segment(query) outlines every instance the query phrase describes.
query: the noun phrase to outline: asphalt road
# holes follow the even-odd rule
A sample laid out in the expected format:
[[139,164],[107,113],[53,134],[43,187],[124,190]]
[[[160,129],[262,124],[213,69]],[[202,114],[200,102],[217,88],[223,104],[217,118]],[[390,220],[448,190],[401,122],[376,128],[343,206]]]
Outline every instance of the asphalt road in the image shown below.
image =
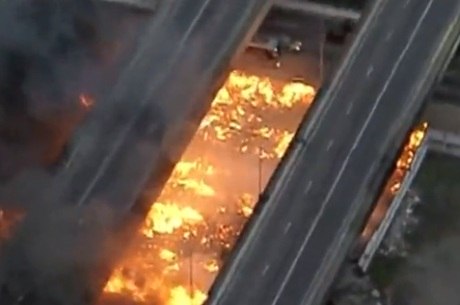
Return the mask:
[[411,126],[435,77],[453,44],[457,31],[460,3],[456,0],[389,0],[378,2],[369,14],[346,58],[328,88],[325,88],[314,109],[296,136],[296,144],[292,145],[288,154],[270,183],[256,215],[243,234],[231,259],[218,278],[207,303],[214,305],[272,305],[309,304],[318,305],[343,257],[350,238],[349,229],[357,215],[358,207],[369,206],[374,198],[378,185],[383,181],[382,166],[389,166],[387,155],[396,156],[398,146]]

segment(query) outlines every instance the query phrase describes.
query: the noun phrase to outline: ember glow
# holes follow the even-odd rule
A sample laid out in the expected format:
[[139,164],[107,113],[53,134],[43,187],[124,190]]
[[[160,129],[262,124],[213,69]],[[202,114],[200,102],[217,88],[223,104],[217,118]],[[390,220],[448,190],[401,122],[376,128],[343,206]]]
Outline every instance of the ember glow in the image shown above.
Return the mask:
[[385,214],[391,204],[393,199],[399,190],[402,182],[406,174],[411,168],[415,154],[421,145],[429,127],[427,123],[423,123],[412,131],[406,144],[403,149],[403,151],[396,164],[396,167],[386,185],[383,193],[376,204],[362,233],[361,234],[361,239],[365,241],[369,240],[374,232],[376,231],[379,225],[385,216]]
[[80,105],[87,109],[91,108],[94,104],[94,99],[88,95],[84,94],[80,94],[79,97],[79,99]]
[[152,205],[144,224],[134,242],[133,248],[113,273],[105,288],[106,295],[121,295],[141,304],[184,305],[200,305],[205,301],[207,292],[245,222],[251,214],[258,195],[287,148],[302,117],[312,102],[315,92],[314,88],[300,83],[278,83],[267,78],[248,75],[239,71],[233,71],[225,84],[217,94],[210,110],[201,123],[195,136],[182,158],[175,168],[161,195]]
[[13,230],[23,217],[23,213],[21,213],[14,211],[8,211],[0,209],[0,243],[6,240],[10,237]]

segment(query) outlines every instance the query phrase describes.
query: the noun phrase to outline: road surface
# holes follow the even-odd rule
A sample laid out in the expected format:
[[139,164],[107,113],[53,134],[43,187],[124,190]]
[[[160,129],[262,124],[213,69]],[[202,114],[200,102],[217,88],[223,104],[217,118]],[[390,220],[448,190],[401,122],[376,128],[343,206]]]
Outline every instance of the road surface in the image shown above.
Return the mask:
[[148,207],[161,190],[163,185],[211,104],[214,91],[223,81],[228,71],[228,66],[235,53],[241,51],[264,17],[270,6],[270,2],[259,0],[240,0],[229,2],[225,0],[210,0],[202,2],[175,1],[163,3],[154,18],[147,26],[131,59],[121,73],[115,86],[103,100],[97,102],[87,121],[77,132],[73,138],[68,161],[59,172],[57,188],[63,193],[61,201],[84,205],[95,200],[102,200],[124,211],[131,209],[139,201],[146,200]]
[[449,55],[457,36],[460,3],[456,0],[387,0],[378,2],[369,11],[363,25],[330,86],[326,88],[296,136],[296,141],[270,183],[260,205],[238,244],[232,257],[219,276],[208,300],[207,305],[278,305],[319,304],[345,254],[350,238],[350,227],[354,225],[360,209],[371,205],[384,178],[384,169],[388,169],[392,160],[423,103],[423,99]]

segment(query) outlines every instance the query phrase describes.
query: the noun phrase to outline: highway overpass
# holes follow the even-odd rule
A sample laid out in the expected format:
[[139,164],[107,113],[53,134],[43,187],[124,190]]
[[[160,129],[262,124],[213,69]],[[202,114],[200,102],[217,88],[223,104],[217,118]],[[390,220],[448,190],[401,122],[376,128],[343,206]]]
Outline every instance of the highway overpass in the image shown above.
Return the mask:
[[[447,60],[457,38],[459,5],[453,0],[440,1],[420,0],[381,0],[368,10],[362,27],[331,82],[326,83],[318,97],[314,108],[304,120],[286,157],[272,179],[240,241],[233,256],[211,292],[209,304],[317,304],[322,297],[353,237],[353,229],[357,230],[364,211],[374,199],[405,135],[422,104],[424,97]],[[55,183],[49,193],[58,195],[56,201],[83,208],[95,202],[110,202],[122,222],[131,216],[135,221],[141,219],[152,198],[156,196],[207,109],[215,92],[227,73],[231,60],[244,48],[269,8],[269,3],[259,0],[212,0],[204,2],[160,2],[156,8],[156,15],[146,26],[145,35],[108,96],[96,104],[89,117],[73,136],[67,157],[55,178]],[[48,278],[35,273],[32,263],[18,243],[14,243],[1,262],[3,268],[0,297],[4,304],[76,304],[88,301],[88,289],[93,282],[81,280],[94,269],[75,275],[72,269]],[[21,227],[22,236],[37,229],[33,214],[27,216]],[[75,277],[79,279],[73,287],[55,279]],[[55,299],[56,292],[67,297],[65,302]],[[32,284],[39,278],[40,286]]]
[[460,7],[459,1],[410,1],[389,0],[376,2],[368,12],[354,41],[332,81],[326,84],[297,134],[287,154],[271,180],[227,265],[219,276],[210,294],[207,305],[284,304],[320,304],[323,297],[358,228],[364,217],[364,212],[376,198],[380,188],[404,138],[422,107],[426,96],[451,57],[458,38]]
[[[95,202],[109,202],[118,220],[113,229],[143,220],[153,198],[157,196],[185,147],[211,104],[212,98],[229,71],[229,63],[245,46],[270,7],[270,2],[261,0],[212,0],[208,1],[166,1],[159,4],[154,18],[150,18],[131,57],[126,63],[108,95],[97,103],[85,121],[71,138],[67,157],[53,178],[53,182],[44,198],[36,198],[36,205],[42,208],[29,211],[20,226],[20,233],[13,237],[8,251],[4,252],[0,260],[0,301],[2,305],[12,304],[39,305],[60,304],[64,305],[89,303],[100,291],[111,270],[105,263],[98,262],[101,243],[92,250],[76,241],[70,242],[80,234],[67,235],[65,244],[48,249],[36,249],[37,253],[47,253],[47,258],[62,253],[78,253],[77,247],[85,247],[88,253],[94,253],[86,267],[56,268],[46,275],[36,270],[37,259],[44,264],[45,256],[32,258],[25,248],[32,243],[36,232],[50,225],[56,214],[42,209],[47,206],[58,211],[65,205],[76,207],[75,214]],[[68,225],[82,234],[86,229],[72,227],[77,223],[69,221]],[[54,228],[53,232],[66,230]],[[95,231],[89,235],[97,236]]]

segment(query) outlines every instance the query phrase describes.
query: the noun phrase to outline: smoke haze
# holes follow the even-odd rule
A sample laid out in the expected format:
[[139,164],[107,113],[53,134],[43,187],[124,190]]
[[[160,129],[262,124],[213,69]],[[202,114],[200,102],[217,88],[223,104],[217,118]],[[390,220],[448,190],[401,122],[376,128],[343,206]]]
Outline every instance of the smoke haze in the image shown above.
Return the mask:
[[458,288],[458,283],[460,283],[460,237],[448,237],[430,245],[420,251],[409,263],[407,267],[400,271],[401,278],[393,285],[399,292],[392,304],[399,305],[458,305],[460,301],[460,292]]
[[88,303],[92,297],[86,289],[91,285],[83,280],[117,250],[113,236],[113,214],[109,207],[102,203],[95,203],[86,208],[73,207],[67,203],[57,201],[52,189],[52,173],[72,132],[88,111],[80,102],[80,94],[87,94],[96,98],[108,88],[122,52],[126,36],[133,33],[119,32],[126,23],[131,23],[132,19],[126,21],[120,9],[105,7],[91,0],[0,0],[0,209],[27,210],[27,218],[19,225],[13,238],[0,251],[0,301],[2,305],[14,304],[37,305],[75,305]]

